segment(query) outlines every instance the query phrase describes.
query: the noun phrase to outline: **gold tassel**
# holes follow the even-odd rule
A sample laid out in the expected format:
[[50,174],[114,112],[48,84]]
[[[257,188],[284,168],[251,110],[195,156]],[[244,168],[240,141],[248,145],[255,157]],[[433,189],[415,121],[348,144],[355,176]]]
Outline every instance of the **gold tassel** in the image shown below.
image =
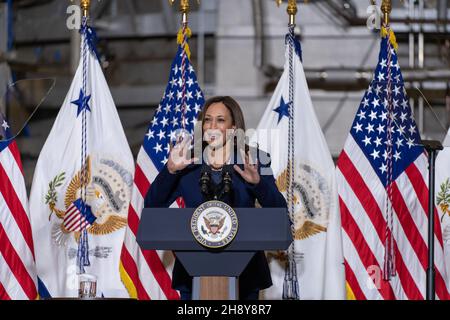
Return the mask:
[[[397,53],[398,50],[398,43],[397,43],[395,35],[392,29],[389,29],[389,40],[391,44],[394,48]],[[385,38],[386,37],[388,36],[388,32],[386,28],[386,27],[383,26],[381,29],[381,37]]]
[[[182,45],[184,41],[184,39],[183,28],[181,28],[178,33],[177,38],[177,43],[180,45]],[[190,50],[189,45],[186,41],[184,49],[186,53],[189,60],[190,60],[191,53]],[[185,30],[186,30],[186,34],[187,38],[190,38],[192,34],[191,30],[188,26]]]

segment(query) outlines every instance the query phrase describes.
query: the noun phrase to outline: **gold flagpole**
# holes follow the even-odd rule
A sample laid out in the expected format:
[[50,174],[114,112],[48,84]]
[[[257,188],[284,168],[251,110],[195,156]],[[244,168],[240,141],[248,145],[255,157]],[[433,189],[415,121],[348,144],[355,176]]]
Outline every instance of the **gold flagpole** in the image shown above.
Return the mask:
[[[289,17],[289,25],[294,26],[295,26],[296,22],[296,15],[298,11],[297,0],[288,0],[287,12]],[[283,0],[275,0],[278,7],[283,3]],[[308,3],[308,0],[304,0],[305,3]]]
[[391,0],[383,0],[381,6],[381,11],[383,12],[384,18],[384,24],[386,27],[389,23],[389,17],[392,10],[392,7]]
[[89,17],[90,4],[90,0],[81,0],[81,7],[83,11],[83,17]]
[[[182,24],[183,26],[187,26],[188,22],[188,15],[190,12],[190,0],[180,0],[180,11],[182,15]],[[169,2],[172,6],[174,4],[176,0],[169,0]],[[200,4],[200,0],[197,0],[197,3]]]

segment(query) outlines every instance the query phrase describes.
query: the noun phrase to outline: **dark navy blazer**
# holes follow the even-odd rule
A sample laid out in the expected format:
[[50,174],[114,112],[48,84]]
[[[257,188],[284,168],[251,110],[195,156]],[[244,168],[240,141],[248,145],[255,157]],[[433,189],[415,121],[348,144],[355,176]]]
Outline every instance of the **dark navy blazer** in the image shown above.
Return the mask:
[[[162,169],[152,184],[145,198],[145,207],[168,207],[179,197],[183,197],[186,208],[196,208],[206,200],[200,190],[199,182],[203,166],[193,164],[175,174],[170,174],[166,166]],[[260,163],[258,167],[261,177],[260,182],[256,185],[248,183],[232,168],[232,191],[230,196],[221,200],[234,207],[255,207],[255,199],[263,207],[287,207],[284,197],[278,190],[270,166],[270,155],[261,151],[256,151],[251,149],[253,154],[257,154]],[[242,294],[271,287],[272,283],[269,267],[264,252],[258,251],[239,278],[240,290]],[[176,259],[173,271],[172,286],[175,290],[188,291],[192,289],[192,279],[178,260]],[[239,156],[235,157],[239,166],[243,169]]]

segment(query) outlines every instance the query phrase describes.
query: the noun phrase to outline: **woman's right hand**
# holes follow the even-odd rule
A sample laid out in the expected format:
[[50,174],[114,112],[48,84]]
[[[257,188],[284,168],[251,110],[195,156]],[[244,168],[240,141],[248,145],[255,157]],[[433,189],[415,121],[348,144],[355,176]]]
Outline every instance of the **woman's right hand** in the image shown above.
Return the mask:
[[198,161],[198,158],[191,158],[190,155],[189,147],[191,143],[191,139],[190,136],[185,136],[182,140],[177,142],[175,146],[171,150],[169,156],[168,163],[167,161],[167,166],[169,173],[174,174],[183,169],[187,167],[188,165]]

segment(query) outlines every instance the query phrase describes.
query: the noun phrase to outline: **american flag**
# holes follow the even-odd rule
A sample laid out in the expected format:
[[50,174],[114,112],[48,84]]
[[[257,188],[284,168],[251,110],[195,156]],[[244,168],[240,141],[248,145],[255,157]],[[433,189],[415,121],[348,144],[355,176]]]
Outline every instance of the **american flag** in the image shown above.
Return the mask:
[[[378,64],[372,81],[361,102],[343,150],[338,160],[337,172],[339,197],[342,221],[346,278],[350,295],[357,299],[424,299],[426,289],[427,239],[428,177],[426,153],[420,143],[420,137],[406,93],[396,51],[387,36],[382,38]],[[436,294],[439,299],[449,299],[449,292],[446,283],[442,237],[439,219],[436,213],[435,242]],[[384,267],[388,247],[392,247],[395,264],[395,275],[387,279]],[[386,238],[393,237],[392,246],[386,246]]]
[[82,199],[78,199],[69,206],[64,217],[64,227],[67,231],[74,232],[79,232],[89,227],[95,222],[96,218],[92,212],[90,207],[83,203]]
[[[145,196],[152,182],[168,160],[170,144],[176,137],[178,130],[183,129],[192,134],[197,117],[204,104],[204,97],[197,81],[196,75],[186,52],[187,43],[178,47],[178,51],[172,64],[168,84],[154,117],[149,126],[141,149],[138,156],[131,200],[128,217],[128,224],[121,256],[121,276],[132,298],[157,300],[172,299],[179,299],[179,293],[171,288],[171,273],[173,261],[173,255],[169,252],[141,250],[136,240],[137,231]],[[176,205],[183,206],[183,202],[179,198]]]
[[34,247],[29,217],[28,202],[19,150],[14,140],[6,140],[10,138],[10,126],[0,111],[0,135],[4,138],[0,142],[0,300],[7,300],[11,299],[16,300],[37,299],[37,290],[36,285],[37,279],[35,267]]

